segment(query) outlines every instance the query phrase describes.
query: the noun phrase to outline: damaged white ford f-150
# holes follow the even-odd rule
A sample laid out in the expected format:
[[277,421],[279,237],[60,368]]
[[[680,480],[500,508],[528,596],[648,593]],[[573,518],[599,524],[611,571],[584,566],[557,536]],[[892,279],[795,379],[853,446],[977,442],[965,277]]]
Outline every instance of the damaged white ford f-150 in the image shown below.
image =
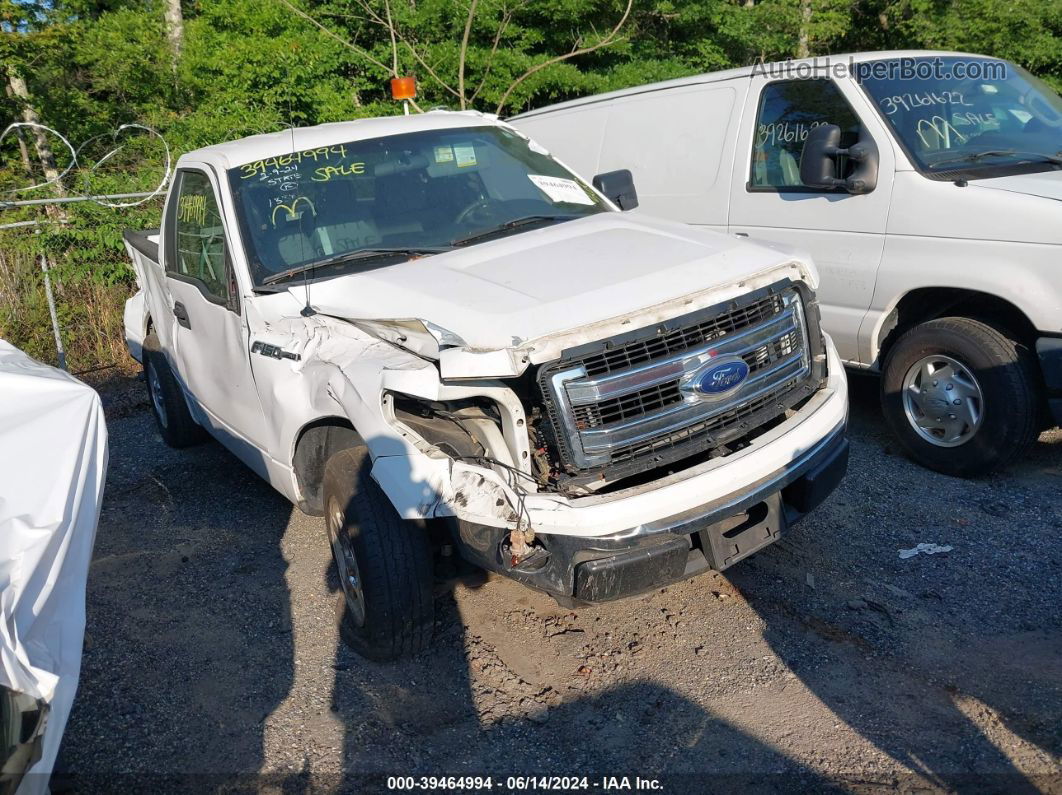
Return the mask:
[[725,568],[769,543],[834,489],[847,466],[847,386],[832,343],[820,331],[814,268],[800,256],[713,233],[621,212],[637,202],[628,173],[601,174],[590,186],[517,130],[478,113],[434,112],[416,116],[370,119],[257,136],[194,151],[180,158],[159,231],[126,233],[141,290],[126,304],[129,349],[141,360],[160,433],[172,446],[188,445],[208,432],[304,511],[324,516],[342,589],[343,635],[361,654],[381,660],[415,652],[431,641],[435,568],[472,564],[548,592],[564,603],[597,602],[630,595],[706,571]]

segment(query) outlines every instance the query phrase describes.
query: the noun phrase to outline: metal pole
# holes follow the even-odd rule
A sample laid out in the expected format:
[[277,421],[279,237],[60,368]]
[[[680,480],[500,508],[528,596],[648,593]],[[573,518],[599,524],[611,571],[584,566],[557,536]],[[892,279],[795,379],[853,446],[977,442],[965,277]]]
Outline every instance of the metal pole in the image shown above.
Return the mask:
[[22,221],[5,224],[0,224],[0,230],[28,227],[32,226],[35,227],[40,225],[37,220],[30,220],[26,221]]
[[61,338],[55,302],[50,279],[49,270],[46,254],[42,247],[40,256],[41,258],[41,265],[44,276],[44,282],[46,295],[58,356],[59,367],[63,370],[67,370],[66,357]]
[[142,192],[126,193],[87,196],[54,197],[48,198],[21,200],[0,200],[0,209],[19,207],[66,204],[90,201],[121,199],[146,198],[152,196],[152,193]]

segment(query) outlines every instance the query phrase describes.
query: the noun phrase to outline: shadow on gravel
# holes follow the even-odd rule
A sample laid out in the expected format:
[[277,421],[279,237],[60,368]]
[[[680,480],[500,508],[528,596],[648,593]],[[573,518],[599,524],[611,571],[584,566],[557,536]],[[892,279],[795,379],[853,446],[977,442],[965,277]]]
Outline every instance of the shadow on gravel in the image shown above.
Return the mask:
[[257,773],[264,761],[263,722],[288,694],[294,678],[290,599],[280,542],[293,509],[290,504],[214,441],[186,450],[170,450],[158,438],[150,413],[144,412],[110,425],[110,467],[90,576],[86,640],[79,691],[63,742],[52,786],[89,792],[181,782],[193,788],[203,777],[229,775],[235,770]]
[[[345,725],[342,781],[326,783],[343,793],[395,791],[389,777],[493,776],[493,787],[502,791],[544,791],[547,787],[506,783],[509,777],[568,777],[576,783],[585,776],[586,786],[566,787],[578,791],[601,791],[606,777],[629,778],[629,790],[637,789],[636,778],[660,780],[665,793],[724,793],[813,791],[818,792],[844,791],[827,778],[705,710],[682,695],[653,681],[639,681],[585,694],[567,696],[550,705],[534,704],[529,715],[495,715],[487,704],[494,702],[489,686],[474,684],[468,670],[475,665],[478,681],[490,677],[484,669],[495,663],[473,652],[480,638],[469,634],[456,603],[448,594],[437,601],[438,629],[434,647],[410,660],[384,664],[368,663],[342,648],[338,651],[332,709]],[[314,790],[308,779],[304,791]]]
[[[832,500],[838,504],[826,515],[820,509],[792,528],[782,542],[727,571],[726,575],[765,623],[764,636],[778,657],[838,718],[914,774],[947,791],[1037,792],[1062,785],[1062,776],[1029,778],[1013,764],[1011,733],[1047,753],[1039,768],[1050,770],[1047,754],[1062,755],[1062,631],[1056,607],[1062,596],[1057,570],[1062,549],[1050,518],[1034,523],[1021,520],[1019,510],[1034,512],[1052,504],[1056,498],[1037,493],[1032,471],[1006,473],[981,481],[963,481],[932,473],[910,463],[884,475],[880,456],[894,454],[877,403],[877,380],[859,375],[851,378],[853,454],[847,479]],[[898,559],[897,550],[923,540],[955,543],[954,553]],[[1043,442],[1033,452],[1034,457],[1053,452]],[[892,784],[916,785],[913,779]]]

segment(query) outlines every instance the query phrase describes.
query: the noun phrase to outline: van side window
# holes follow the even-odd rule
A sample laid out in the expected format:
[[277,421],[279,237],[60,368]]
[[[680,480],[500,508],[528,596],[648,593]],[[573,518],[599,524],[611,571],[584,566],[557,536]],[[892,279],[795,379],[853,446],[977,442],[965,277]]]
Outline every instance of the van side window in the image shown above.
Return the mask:
[[181,172],[172,226],[171,255],[167,257],[166,270],[172,275],[194,280],[202,285],[209,294],[224,302],[227,297],[225,237],[220,211],[211,183],[206,174],[190,170]]
[[[841,146],[846,147],[857,142],[860,132],[859,120],[834,83],[826,79],[807,79],[769,83],[764,88],[760,97],[752,155],[750,189],[807,191],[799,176],[799,167],[803,144],[810,130],[824,124],[836,124],[842,129]],[[843,175],[846,164],[841,163]]]

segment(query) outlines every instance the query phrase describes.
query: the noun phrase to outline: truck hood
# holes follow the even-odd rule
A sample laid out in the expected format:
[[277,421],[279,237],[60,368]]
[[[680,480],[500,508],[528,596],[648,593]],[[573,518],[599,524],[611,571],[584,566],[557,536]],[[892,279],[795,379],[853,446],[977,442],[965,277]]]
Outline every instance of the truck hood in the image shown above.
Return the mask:
[[1010,176],[979,180],[970,184],[980,187],[999,190],[1062,201],[1062,171],[1048,171],[1036,173]]
[[[422,319],[453,333],[458,339],[450,342],[471,351],[489,351],[520,346],[529,341],[631,314],[719,286],[736,285],[751,276],[794,261],[794,255],[716,233],[658,219],[607,212],[396,265],[313,283],[310,303],[318,312],[355,321]],[[293,285],[290,293],[301,302],[306,298],[303,286]],[[811,267],[801,264],[802,277],[813,282]]]

